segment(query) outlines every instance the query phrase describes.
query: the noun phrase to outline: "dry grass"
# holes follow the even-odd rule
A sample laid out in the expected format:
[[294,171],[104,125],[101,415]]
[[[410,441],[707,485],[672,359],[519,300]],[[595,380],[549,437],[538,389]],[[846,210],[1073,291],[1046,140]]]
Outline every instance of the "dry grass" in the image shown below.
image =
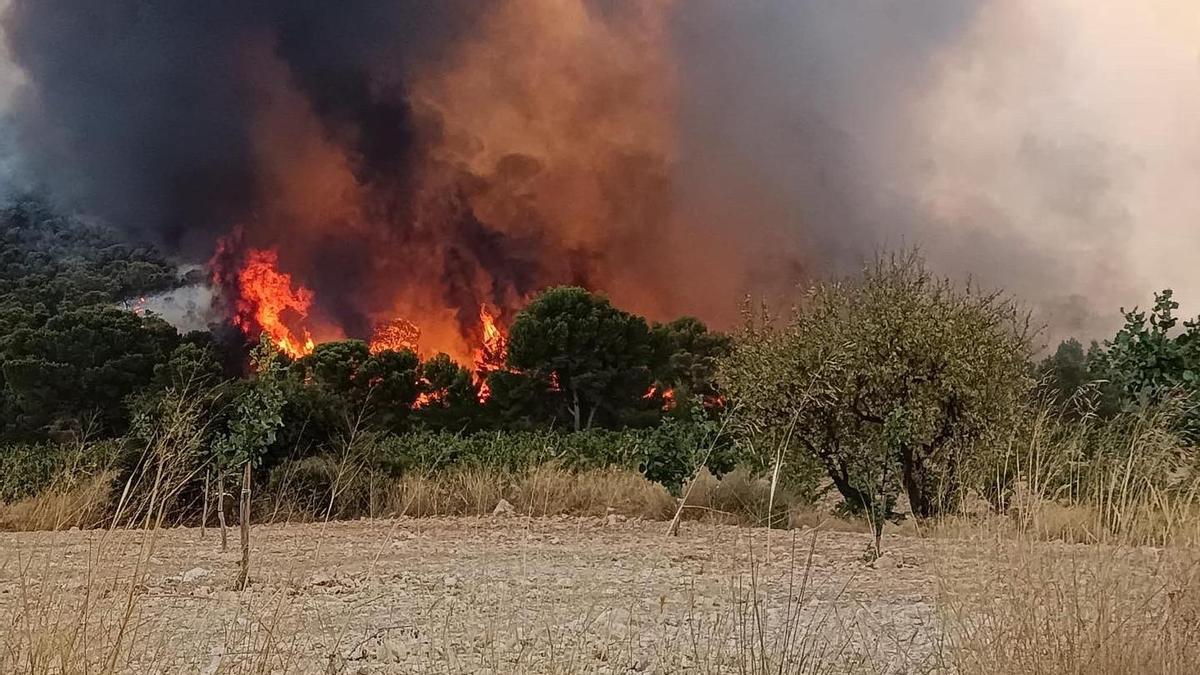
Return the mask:
[[[814,570],[813,557],[823,555],[815,536],[774,532],[775,575],[769,583],[761,566],[766,530],[748,532],[749,562],[732,577],[718,613],[695,599],[695,617],[680,626],[678,636],[646,666],[648,672],[744,673],[956,673],[999,675],[1032,673],[1183,674],[1200,660],[1200,588],[1195,555],[1186,551],[1045,543],[1017,538],[1007,528],[979,547],[987,561],[975,575],[943,574],[934,557],[929,573],[939,575],[938,622],[930,626],[930,653],[910,662],[894,647],[912,636],[880,634],[879,627],[834,611],[829,598],[863,592],[854,579],[845,588],[831,588]],[[152,581],[146,562],[154,553],[154,524],[141,537],[97,535],[90,557],[85,589],[69,589],[79,574],[56,568],[53,537],[82,536],[50,534],[42,551],[7,564],[19,565],[17,595],[11,614],[0,614],[5,630],[0,640],[0,673],[177,672],[168,636],[179,632],[143,606],[143,586]],[[231,595],[239,611],[227,620],[223,651],[214,657],[214,673],[291,672],[298,668],[297,653],[275,627],[283,614],[296,611],[286,593]],[[591,629],[586,621],[562,628],[541,616],[520,661],[494,660],[491,672],[588,672],[585,658],[571,651],[576,631]],[[455,672],[464,654],[454,654],[446,644],[425,655],[421,672]],[[544,504],[569,504],[571,491],[561,489],[562,475],[543,472],[536,480],[550,491],[530,501]],[[346,634],[339,618],[324,621],[330,634]],[[520,632],[520,624],[496,626],[499,633]],[[929,546],[962,546],[961,542],[933,539]],[[601,616],[610,610],[594,607],[583,610],[587,616]],[[360,639],[348,632],[342,643],[348,648]],[[586,499],[596,510],[611,500]],[[789,568],[781,580],[777,574],[780,562]],[[133,547],[116,547],[115,541],[134,542]],[[213,538],[196,546],[216,546]],[[653,625],[655,616],[640,619]]]
[[113,486],[116,476],[113,471],[106,471],[78,482],[69,483],[60,481],[48,490],[31,497],[9,504],[0,504],[0,530],[21,531],[52,530],[68,529],[73,527],[90,528],[101,525],[111,514],[113,498]]
[[388,489],[383,512],[390,516],[481,515],[490,514],[501,500],[507,500],[519,514],[536,516],[559,515],[591,516],[615,513],[629,517],[660,519],[669,517],[676,502],[663,487],[646,479],[638,473],[616,468],[574,472],[555,464],[547,464],[516,474],[473,467],[432,474],[409,474],[394,481]]
[[1135,545],[1193,548],[1200,544],[1200,506],[1194,488],[1180,494],[1170,494],[1149,485],[1137,488],[1116,488],[1112,491],[1085,501],[1070,502],[1031,495],[1025,496],[1009,511],[1017,530],[1038,539],[1083,543],[1123,543]]
[[[791,560],[784,586],[760,583],[756,549],[745,569],[730,580],[727,602],[715,620],[690,622],[658,664],[665,672],[738,673],[943,672],[996,675],[1070,673],[1178,675],[1194,672],[1200,653],[1200,491],[1179,479],[1162,488],[1154,467],[1139,466],[1138,452],[1163,452],[1159,437],[1148,431],[1130,443],[1127,462],[1110,462],[1075,482],[1087,487],[1070,496],[1061,489],[1063,473],[1083,471],[1075,463],[1084,449],[1041,446],[1020,455],[1014,490],[1006,513],[965,512],[936,523],[905,522],[887,534],[923,536],[932,548],[963,545],[963,538],[985,552],[975,575],[952,574],[933,563],[929,572],[937,578],[936,623],[927,627],[935,647],[917,662],[897,661],[895,649],[874,651],[863,640],[899,644],[912,636],[880,636],[878,629],[832,613],[815,598],[812,559],[819,549],[776,544],[776,554]],[[56,562],[54,542],[37,552],[0,557],[1,575],[16,579],[14,600],[0,617],[0,672],[47,673],[163,672],[170,650],[163,618],[145,614],[142,597],[162,518],[198,469],[173,448],[188,442],[169,430],[156,437],[143,463],[112,506],[112,474],[103,474],[0,508],[0,526],[9,529],[59,529],[109,523],[94,539],[82,590]],[[255,510],[275,520],[373,516],[489,515],[501,499],[511,503],[516,514],[530,516],[618,514],[645,519],[669,519],[677,502],[664,488],[635,473],[614,468],[576,473],[554,463],[517,473],[471,466],[386,480],[343,458],[313,458],[282,473]],[[689,517],[758,525],[779,523],[790,496],[771,492],[770,480],[739,469],[719,480],[702,470],[692,483],[686,506]],[[246,596],[226,630],[225,655],[210,672],[289,672],[297,665],[274,629],[289,600]],[[791,526],[864,532],[867,526],[810,509],[791,511]],[[546,672],[582,672],[577,654],[557,653],[554,628],[532,646],[545,656]],[[456,655],[433,655],[426,671],[455,672]],[[114,532],[135,527],[140,535],[132,547],[117,547]],[[768,530],[756,530],[750,540],[772,536]],[[329,625],[340,641],[346,626]],[[100,561],[117,574],[99,575]],[[519,673],[496,661],[493,670]]]
[[1200,658],[1200,582],[1195,555],[1178,551],[1146,551],[1099,546],[1058,548],[1021,544],[1000,549],[1001,563],[973,584],[943,584],[941,601],[946,630],[943,658],[957,673],[997,675],[1026,673],[1165,674],[1193,673]]

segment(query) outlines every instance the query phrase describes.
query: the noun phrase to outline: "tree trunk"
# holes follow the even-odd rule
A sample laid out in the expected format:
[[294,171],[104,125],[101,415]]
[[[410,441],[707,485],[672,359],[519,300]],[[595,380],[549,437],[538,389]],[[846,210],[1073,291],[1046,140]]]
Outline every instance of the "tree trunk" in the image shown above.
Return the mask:
[[225,473],[223,469],[218,472],[218,481],[217,486],[218,490],[217,501],[218,518],[221,534],[221,548],[222,552],[227,551],[227,525],[225,511]]
[[858,489],[851,484],[845,472],[840,472],[827,464],[826,469],[829,476],[845,502],[853,508],[861,508],[868,514],[873,512],[874,499],[872,495]]
[[901,448],[902,472],[902,481],[909,501],[910,509],[914,517],[921,518],[928,518],[937,514],[932,498],[921,481],[922,468],[911,446],[905,446]]
[[882,552],[881,543],[884,525],[884,518],[876,516],[871,518],[871,524],[874,536],[874,555],[876,559],[882,556]]
[[574,429],[577,433],[581,428],[581,412],[578,394],[576,389],[572,388],[572,406],[570,406],[570,411],[573,417],[574,423]]
[[239,512],[241,543],[241,558],[239,578],[237,586],[240,591],[248,584],[250,563],[250,508],[251,486],[251,468],[248,461],[244,466]]

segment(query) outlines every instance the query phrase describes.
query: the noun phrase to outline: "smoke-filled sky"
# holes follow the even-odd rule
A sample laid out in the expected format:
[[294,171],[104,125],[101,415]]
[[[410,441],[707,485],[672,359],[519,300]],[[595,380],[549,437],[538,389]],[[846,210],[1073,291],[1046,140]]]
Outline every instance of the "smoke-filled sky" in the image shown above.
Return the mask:
[[[490,2],[117,2],[10,0],[3,19],[9,59],[0,73],[9,181],[45,190],[67,208],[99,218],[202,262],[219,236],[241,225],[251,246],[282,248],[280,262],[315,289],[322,319],[351,335],[390,312],[473,312],[476,300],[504,306],[542,282],[582,282],[604,289],[619,303],[659,316],[685,312],[725,322],[745,291],[777,291],[804,275],[848,272],[880,248],[916,244],[943,273],[1006,288],[1031,302],[1054,336],[1101,337],[1114,326],[1120,305],[1147,304],[1154,290],[1173,286],[1186,304],[1200,295],[1200,55],[1200,5],[1189,0],[900,0],[636,3],[613,0],[494,0]],[[402,289],[435,277],[440,290],[432,296]]]

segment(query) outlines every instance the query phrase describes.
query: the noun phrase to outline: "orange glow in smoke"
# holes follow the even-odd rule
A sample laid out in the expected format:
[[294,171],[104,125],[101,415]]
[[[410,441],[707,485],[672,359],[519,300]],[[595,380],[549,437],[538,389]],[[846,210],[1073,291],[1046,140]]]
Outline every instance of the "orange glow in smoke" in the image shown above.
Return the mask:
[[376,328],[369,345],[370,352],[374,354],[385,351],[400,351],[405,349],[415,352],[419,352],[421,331],[414,323],[402,318],[397,318]]

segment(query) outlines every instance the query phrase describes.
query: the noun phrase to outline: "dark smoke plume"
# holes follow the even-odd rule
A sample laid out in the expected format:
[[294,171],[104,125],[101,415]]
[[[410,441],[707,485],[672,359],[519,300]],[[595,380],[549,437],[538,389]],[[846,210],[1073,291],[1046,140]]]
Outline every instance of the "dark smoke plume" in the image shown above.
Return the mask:
[[[402,89],[406,67],[436,57],[439,48],[470,23],[467,3],[441,2],[405,10],[408,3],[357,1],[350,12],[341,3],[276,1],[261,2],[168,0],[164,2],[41,2],[13,1],[3,21],[11,58],[23,70],[30,85],[18,93],[14,114],[26,165],[52,188],[54,197],[130,230],[192,253],[207,254],[212,233],[222,233],[254,207],[258,189],[253,147],[255,99],[271,95],[245,77],[256,49],[266,49],[279,58],[331,134],[353,134],[357,174],[365,183],[378,173],[400,174],[412,151],[414,132]],[[388,63],[387,73],[372,69],[374,63]]]
[[200,263],[220,238],[241,227],[246,247],[277,247],[281,266],[315,293],[316,332],[362,336],[392,315],[407,315],[436,336],[447,321],[468,332],[481,302],[508,311],[545,283],[583,283],[608,292],[620,303],[659,317],[686,311],[727,322],[744,291],[781,293],[806,275],[848,273],[881,247],[920,246],[940,271],[1013,291],[1029,300],[1055,336],[1073,331],[1091,337],[1110,330],[1117,305],[1144,302],[1155,287],[1173,285],[1185,299],[1200,293],[1188,252],[1196,248],[1200,135],[1188,131],[1200,109],[1200,74],[1193,54],[1200,27],[1188,0],[1149,0],[1098,13],[1087,0],[771,0],[753,3],[514,0],[435,2],[114,2],[11,0],[3,22],[12,64],[26,80],[12,95],[7,133],[15,136],[24,173],[70,209],[98,216]]
[[[509,311],[543,285],[572,282],[603,286],[606,245],[587,247],[559,237],[565,223],[537,200],[536,180],[561,181],[568,194],[573,185],[594,181],[631,205],[653,202],[664,158],[647,149],[644,169],[632,165],[643,158],[619,148],[596,162],[623,162],[576,169],[551,166],[556,157],[512,151],[490,164],[470,165],[479,152],[458,147],[504,147],[484,129],[455,127],[459,110],[443,106],[430,82],[469,68],[477,36],[496,33],[481,49],[503,49],[508,17],[495,3],[299,2],[69,2],[50,4],[17,0],[3,19],[12,59],[29,81],[17,94],[12,113],[26,167],[66,207],[95,215],[194,260],[206,259],[222,236],[244,248],[278,248],[280,266],[314,292],[319,329],[326,337],[367,335],[391,313],[439,314],[431,322],[457,321],[463,332],[473,330],[482,303]],[[654,213],[633,212],[610,222],[615,238],[646,227]],[[586,14],[575,18],[607,28],[608,17]],[[222,258],[236,267],[240,256],[225,247]]]

